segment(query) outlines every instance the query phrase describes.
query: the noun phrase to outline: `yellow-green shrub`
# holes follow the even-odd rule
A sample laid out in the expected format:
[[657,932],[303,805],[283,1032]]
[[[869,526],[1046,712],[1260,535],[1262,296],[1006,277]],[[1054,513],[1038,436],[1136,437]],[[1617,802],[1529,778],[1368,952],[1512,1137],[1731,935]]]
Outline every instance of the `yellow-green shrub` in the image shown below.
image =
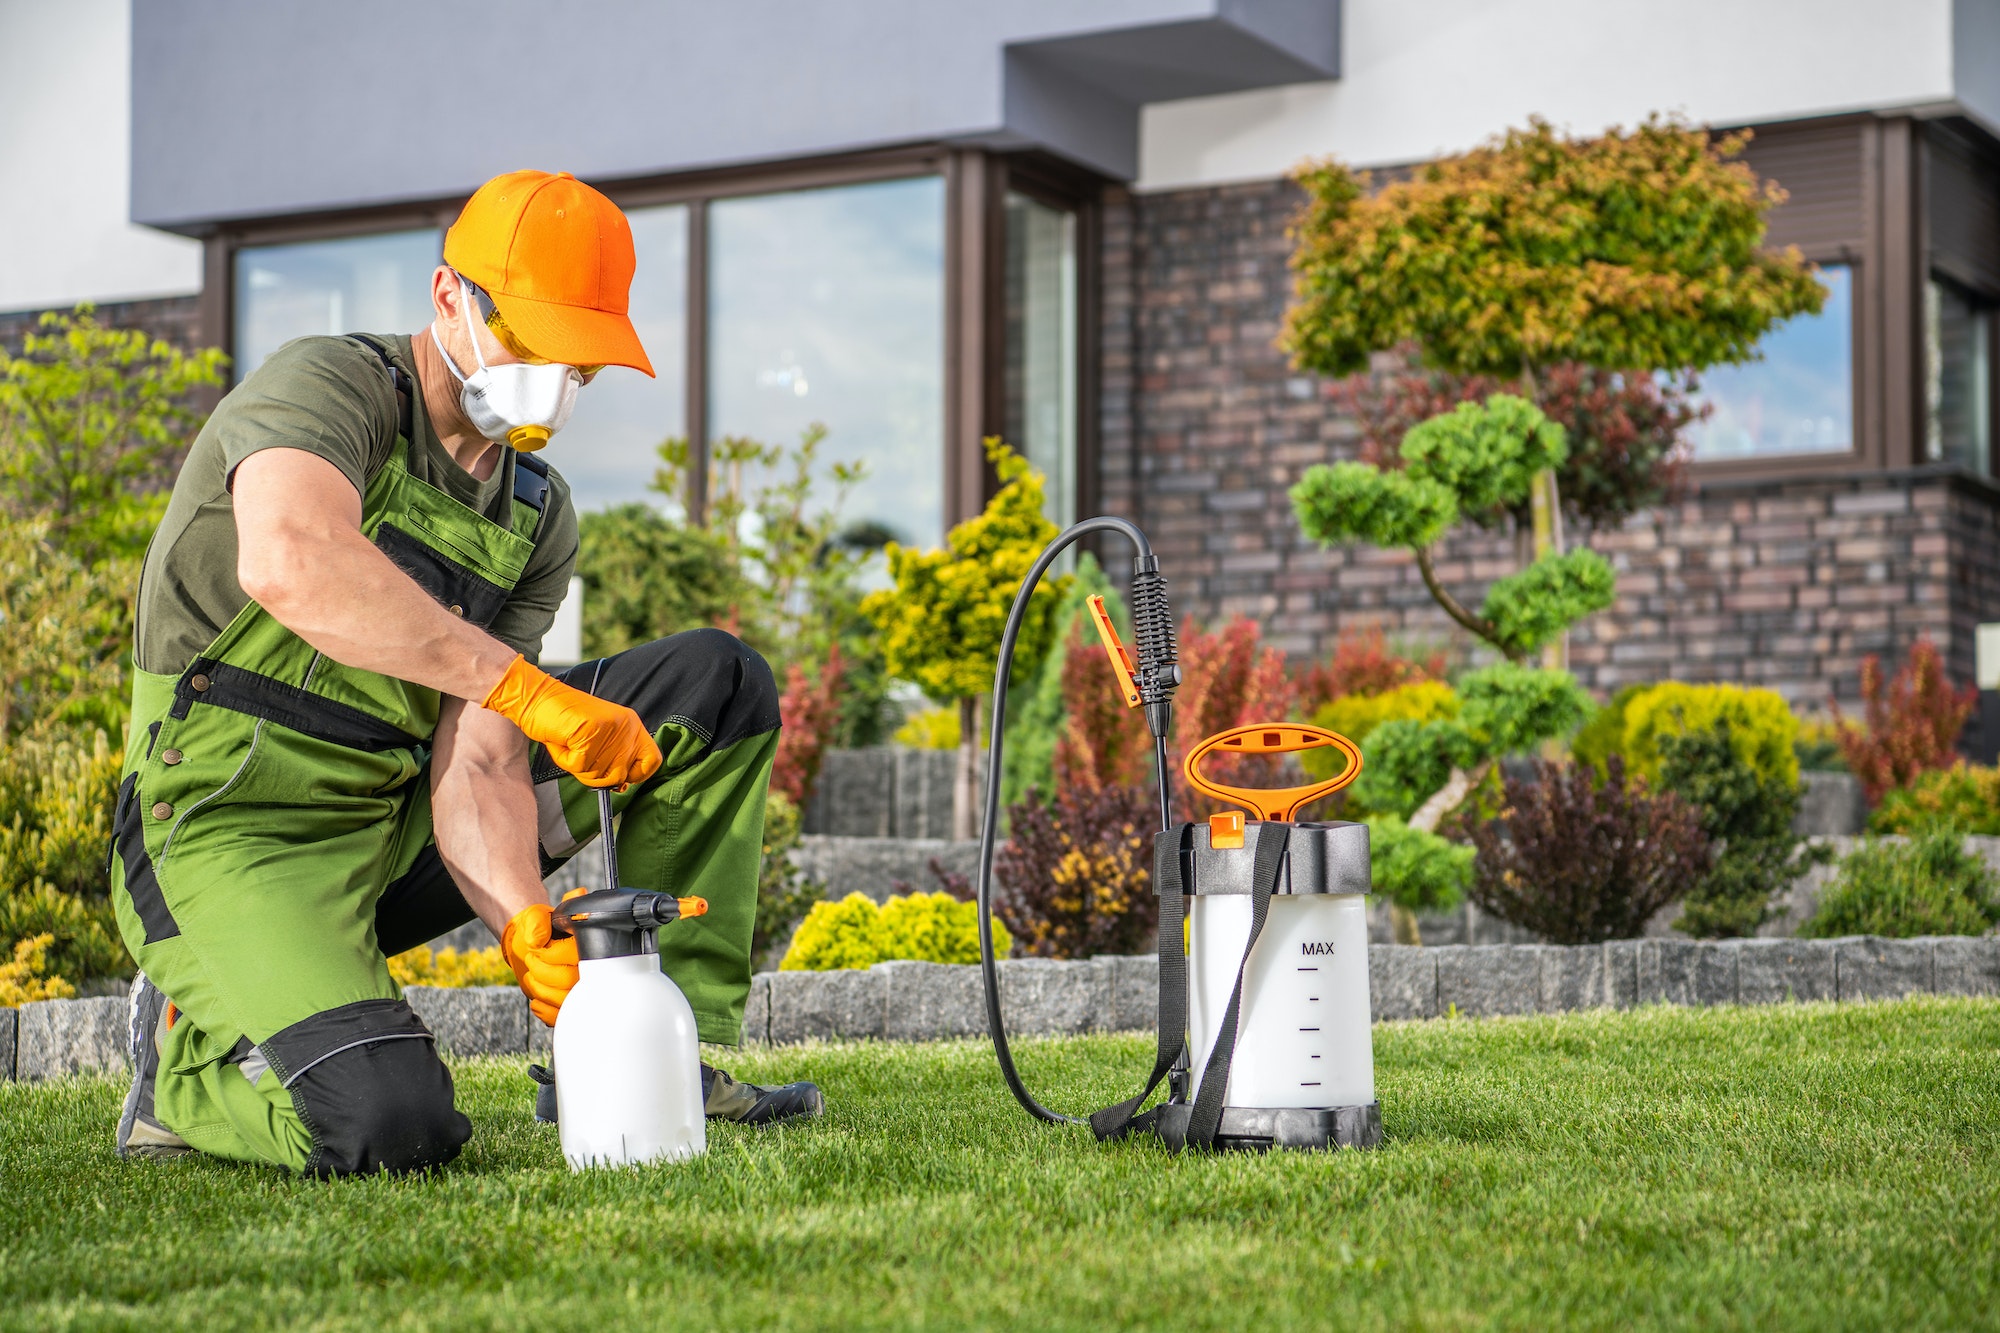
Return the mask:
[[[817,902],[801,924],[780,964],[780,970],[823,970],[864,969],[881,961],[906,960],[967,964],[978,960],[976,905],[941,893],[894,896],[881,906],[857,892],[837,902]],[[997,918],[993,924],[996,957],[1005,958],[1011,950],[1011,937]]]
[[0,1007],[16,1008],[33,1001],[70,998],[75,994],[74,988],[61,976],[48,973],[46,954],[55,937],[44,933],[17,941],[13,948],[11,961],[0,963]]
[[1796,788],[1799,769],[1794,744],[1798,731],[1798,721],[1783,698],[1774,691],[1723,684],[1699,685],[1668,681],[1636,693],[1625,702],[1622,751],[1629,771],[1643,775],[1650,783],[1659,780],[1662,737],[1712,731],[1727,723],[1732,748],[1759,777]]
[[1936,831],[1989,835],[2000,834],[2000,767],[1974,766],[1960,762],[1949,769],[1931,770],[1920,775],[1908,787],[1888,790],[1869,819],[1869,829],[1873,833],[1919,835]]
[[960,743],[960,721],[957,708],[933,708],[919,711],[909,716],[893,734],[893,740],[897,743],[914,749],[945,750],[956,750]]
[[429,946],[422,945],[387,959],[392,980],[399,986],[459,987],[513,985],[517,979],[497,945],[473,950],[446,948],[433,952]]
[[[1313,724],[1342,734],[1359,745],[1381,724],[1392,721],[1430,722],[1457,718],[1461,701],[1451,686],[1443,681],[1420,681],[1374,694],[1350,694],[1326,702],[1310,716]],[[1345,758],[1330,748],[1304,751],[1299,758],[1307,775],[1317,781],[1338,775],[1345,767]]]

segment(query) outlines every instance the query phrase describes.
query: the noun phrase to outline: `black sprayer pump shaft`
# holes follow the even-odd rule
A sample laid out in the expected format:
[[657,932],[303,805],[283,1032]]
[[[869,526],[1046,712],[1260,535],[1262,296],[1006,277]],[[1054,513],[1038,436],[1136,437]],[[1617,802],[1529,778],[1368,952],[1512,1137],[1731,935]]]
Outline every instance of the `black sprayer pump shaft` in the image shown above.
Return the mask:
[[1065,549],[1092,532],[1111,531],[1125,536],[1136,549],[1131,607],[1137,651],[1136,681],[1154,742],[1162,829],[1173,828],[1166,738],[1171,732],[1173,695],[1180,679],[1173,622],[1158,561],[1143,531],[1127,520],[1106,516],[1083,520],[1063,532],[1044,549],[1025,576],[1006,620],[996,664],[976,890],[982,973],[989,1029],[1004,1079],[1024,1110],[1045,1121],[1083,1124],[1083,1120],[1044,1108],[1025,1088],[1012,1061],[1002,1018],[992,935],[992,877],[998,824],[1007,695],[1016,645],[1032,595],[1045,574]]

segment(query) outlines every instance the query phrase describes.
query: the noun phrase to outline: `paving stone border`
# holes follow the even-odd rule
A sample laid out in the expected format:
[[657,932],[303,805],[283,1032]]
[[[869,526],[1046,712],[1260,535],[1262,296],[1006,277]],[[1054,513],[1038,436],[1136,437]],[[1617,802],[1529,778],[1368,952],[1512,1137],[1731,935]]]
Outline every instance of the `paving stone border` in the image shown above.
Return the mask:
[[[1887,999],[1921,993],[2000,997],[2000,936],[1697,941],[1657,938],[1581,946],[1532,945],[1370,946],[1372,1014],[1377,1021],[1568,1012],[1661,1003],[1686,1006]],[[753,979],[744,1017],[745,1042],[780,1045],[816,1039],[930,1040],[986,1034],[983,994],[976,966],[890,961],[862,971],[759,973]],[[1066,961],[1027,959],[1000,963],[1002,1005],[1011,1035],[1151,1030],[1156,1018],[1157,960],[1142,956]],[[83,1073],[118,1073],[127,1069],[126,1004],[123,996],[39,1002],[0,1011],[0,1080],[38,1081]],[[405,995],[447,1052],[457,1056],[547,1054],[551,1038],[514,987],[448,988],[410,987]]]

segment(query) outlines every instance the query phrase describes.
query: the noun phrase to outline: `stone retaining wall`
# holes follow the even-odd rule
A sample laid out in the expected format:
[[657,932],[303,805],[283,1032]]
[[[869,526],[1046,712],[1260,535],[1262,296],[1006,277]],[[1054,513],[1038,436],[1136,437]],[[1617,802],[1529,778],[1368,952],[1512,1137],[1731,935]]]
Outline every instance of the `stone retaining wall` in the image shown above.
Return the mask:
[[[1916,993],[2000,997],[2000,936],[1887,939],[1687,941],[1651,938],[1589,945],[1370,946],[1371,1007],[1376,1020],[1547,1013],[1656,1004],[1706,1005],[1898,998]],[[745,1016],[746,1043],[788,1044],[817,1039],[927,1040],[985,1035],[983,994],[976,966],[891,961],[863,971],[761,973],[754,977]],[[1010,960],[1000,965],[1003,1010],[1010,1035],[1061,1034],[1153,1029],[1157,1002],[1157,962],[1148,955],[1072,961]],[[72,1074],[121,1072],[127,1068],[125,999],[103,998],[39,1002],[0,1011],[0,1078],[39,1081]],[[519,992],[511,987],[449,989],[410,987],[405,995],[448,1053],[459,1056],[546,1054],[550,1031],[532,1019]]]

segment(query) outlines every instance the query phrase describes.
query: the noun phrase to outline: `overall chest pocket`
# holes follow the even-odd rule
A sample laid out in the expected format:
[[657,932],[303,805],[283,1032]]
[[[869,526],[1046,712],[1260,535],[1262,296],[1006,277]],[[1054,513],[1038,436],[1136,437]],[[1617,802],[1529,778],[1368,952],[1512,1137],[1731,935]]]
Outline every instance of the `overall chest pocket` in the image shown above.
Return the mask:
[[428,593],[454,613],[481,627],[489,626],[499,614],[511,590],[433,548],[387,520],[379,525],[374,544]]

